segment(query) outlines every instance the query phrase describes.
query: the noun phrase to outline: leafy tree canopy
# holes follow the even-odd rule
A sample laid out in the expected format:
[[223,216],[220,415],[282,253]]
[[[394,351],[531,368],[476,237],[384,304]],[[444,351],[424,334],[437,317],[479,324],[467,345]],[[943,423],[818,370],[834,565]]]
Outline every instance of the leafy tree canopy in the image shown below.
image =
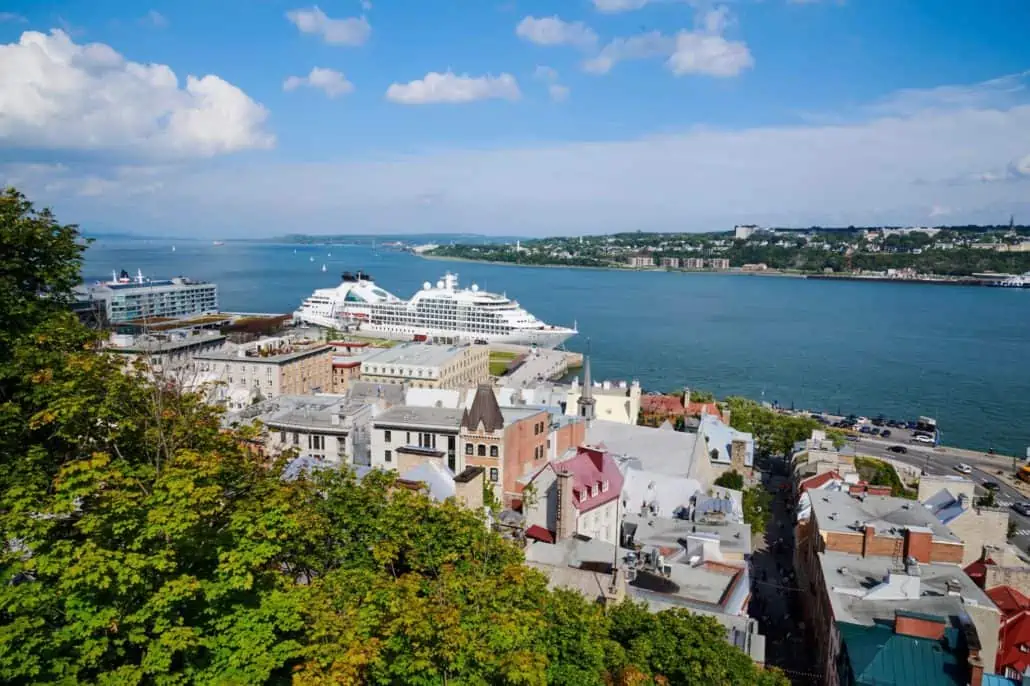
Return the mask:
[[78,280],[82,250],[75,227],[59,225],[48,212],[36,212],[24,197],[8,189],[0,199],[0,462],[0,682],[7,684],[546,684],[787,684],[779,672],[761,670],[725,641],[725,630],[713,621],[681,611],[652,614],[629,602],[605,610],[568,591],[549,591],[544,576],[522,564],[522,552],[486,528],[482,515],[399,486],[390,474],[374,472],[359,481],[348,471],[320,470],[291,481],[281,478],[284,460],[262,457],[255,429],[222,429],[220,412],[194,396],[152,384],[146,376],[97,349],[94,338],[63,308]]

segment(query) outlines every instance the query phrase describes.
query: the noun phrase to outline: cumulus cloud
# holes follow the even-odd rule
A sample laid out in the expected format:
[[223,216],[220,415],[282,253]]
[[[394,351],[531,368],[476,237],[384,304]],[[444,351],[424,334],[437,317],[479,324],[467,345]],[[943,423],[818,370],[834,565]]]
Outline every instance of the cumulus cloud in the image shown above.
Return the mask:
[[303,33],[317,35],[326,43],[332,45],[357,46],[363,45],[369,37],[371,32],[371,27],[365,16],[340,19],[329,18],[317,5],[306,9],[295,9],[286,13],[287,18]]
[[548,85],[548,93],[552,101],[557,102],[562,102],[568,99],[570,91],[569,87],[556,83]]
[[[379,156],[336,163],[232,163],[180,170],[173,167],[129,174],[38,165],[0,166],[0,184],[13,177],[30,196],[76,221],[123,228],[137,225],[143,216],[155,230],[203,232],[217,228],[219,235],[274,235],[291,223],[329,229],[352,222],[371,232],[451,230],[505,234],[532,232],[539,235],[626,230],[721,230],[748,222],[787,226],[925,223],[934,206],[951,209],[947,223],[996,222],[1030,214],[1030,154],[1024,133],[1030,129],[1030,99],[1009,107],[933,107],[904,115],[880,115],[860,107],[861,120],[730,129],[707,127],[621,140],[567,142],[542,145],[442,151],[389,158]],[[986,171],[1001,177],[994,182],[952,182]],[[160,184],[160,193],[146,192]]]
[[615,38],[607,44],[593,57],[585,61],[582,66],[585,71],[595,74],[606,74],[621,61],[666,57],[666,66],[675,76],[692,75],[703,75],[717,77],[728,77],[737,75],[755,63],[745,42],[725,39],[722,34],[732,23],[732,15],[724,5],[698,14],[696,21],[698,28],[691,30],[681,30],[674,36],[665,35],[657,30],[632,36]]
[[154,28],[165,28],[168,24],[167,18],[158,11],[151,9],[140,21],[141,24]]
[[23,33],[18,43],[0,45],[0,147],[119,152],[127,154],[179,157],[205,157],[252,148],[268,148],[274,144],[274,137],[263,128],[268,112],[237,87],[214,75],[188,76],[183,88],[170,66],[130,62],[105,43],[77,44],[62,30],[53,30],[49,35],[30,31]]
[[516,79],[510,74],[503,73],[495,77],[491,75],[479,77],[472,77],[466,74],[457,75],[450,71],[444,73],[430,72],[423,79],[410,81],[406,84],[394,83],[387,89],[386,98],[393,102],[406,105],[413,105],[447,103],[465,103],[479,100],[492,99],[518,100],[521,95]]
[[556,16],[539,18],[528,16],[522,19],[516,27],[516,35],[525,40],[540,45],[549,46],[568,45],[584,49],[589,49],[597,43],[598,37],[594,31],[581,21],[567,22]]
[[322,90],[328,97],[332,98],[350,93],[354,90],[353,84],[347,80],[343,73],[328,68],[314,67],[307,76],[290,76],[283,82],[283,89],[289,92],[301,87],[309,87]]
[[537,67],[534,73],[534,77],[539,80],[546,82],[548,94],[551,100],[555,102],[562,102],[568,99],[570,93],[570,89],[559,82],[559,75],[558,71],[548,66],[542,65]]

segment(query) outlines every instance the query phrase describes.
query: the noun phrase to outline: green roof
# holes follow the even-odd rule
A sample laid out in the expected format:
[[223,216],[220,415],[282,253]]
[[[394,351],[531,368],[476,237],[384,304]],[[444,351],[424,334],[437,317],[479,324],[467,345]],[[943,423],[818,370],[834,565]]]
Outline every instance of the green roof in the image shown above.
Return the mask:
[[861,686],[963,686],[967,683],[966,649],[960,647],[961,633],[956,627],[946,627],[943,639],[937,640],[894,634],[893,622],[878,622],[871,626],[837,622],[842,644],[842,655],[846,658],[854,677],[854,684]]

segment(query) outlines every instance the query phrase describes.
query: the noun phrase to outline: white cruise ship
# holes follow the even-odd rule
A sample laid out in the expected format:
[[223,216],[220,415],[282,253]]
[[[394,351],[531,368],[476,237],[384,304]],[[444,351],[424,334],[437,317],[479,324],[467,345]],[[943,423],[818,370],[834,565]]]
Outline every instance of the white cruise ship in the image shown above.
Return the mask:
[[294,314],[295,319],[311,325],[329,328],[343,328],[356,325],[359,330],[395,339],[421,340],[430,338],[452,342],[500,342],[554,348],[577,333],[577,329],[547,325],[505,296],[480,290],[475,284],[468,288],[459,288],[457,275],[448,273],[434,285],[428,282],[409,300],[403,300],[377,286],[371,276],[360,271],[355,274],[345,272],[339,287],[315,290]]

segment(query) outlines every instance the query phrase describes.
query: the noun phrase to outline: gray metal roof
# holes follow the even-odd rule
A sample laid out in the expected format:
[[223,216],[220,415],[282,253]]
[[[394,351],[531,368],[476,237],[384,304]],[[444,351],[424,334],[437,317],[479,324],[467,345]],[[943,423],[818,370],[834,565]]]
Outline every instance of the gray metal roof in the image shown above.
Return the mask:
[[[871,625],[875,619],[893,619],[898,609],[945,616],[963,614],[963,605],[975,605],[990,608],[995,607],[989,597],[957,565],[939,563],[919,564],[917,577],[909,577],[897,571],[891,558],[874,556],[863,557],[855,554],[835,552],[822,552],[818,556],[835,621]],[[896,573],[895,584],[899,591],[883,584],[890,571]],[[949,593],[948,581],[955,582],[957,590]]]
[[406,343],[392,347],[380,350],[362,360],[367,365],[406,365],[426,367],[440,367],[464,351],[469,346],[447,345],[438,345],[423,343]]
[[895,497],[866,495],[863,500],[846,492],[818,490],[811,497],[812,515],[822,531],[848,532],[853,533],[860,532],[859,526],[870,524],[875,527],[877,536],[902,536],[905,528],[921,527],[931,531],[935,540],[953,543],[961,543],[961,539],[955,535],[932,513],[916,501]]
[[649,427],[625,424],[604,420],[595,420],[587,427],[586,442],[593,445],[603,444],[614,456],[625,458],[620,461],[620,469],[627,460],[637,460],[633,466],[649,471],[676,476],[690,476],[692,469],[692,454],[697,438],[697,434],[663,431]]
[[448,408],[397,406],[383,412],[374,419],[375,426],[397,426],[417,428],[428,427],[457,431],[460,427],[463,410]]

